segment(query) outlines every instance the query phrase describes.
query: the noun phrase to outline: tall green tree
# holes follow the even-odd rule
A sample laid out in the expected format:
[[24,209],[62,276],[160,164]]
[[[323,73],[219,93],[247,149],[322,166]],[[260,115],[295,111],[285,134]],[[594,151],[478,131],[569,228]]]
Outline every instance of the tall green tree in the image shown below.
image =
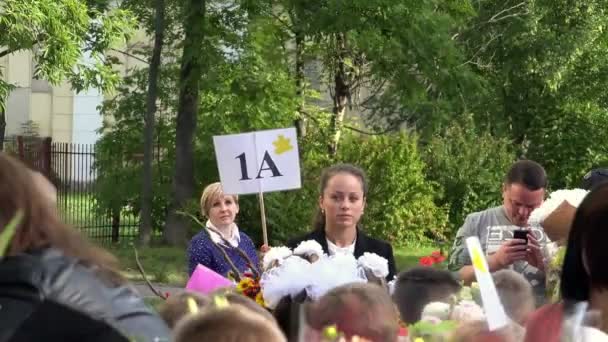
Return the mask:
[[163,43],[165,15],[165,0],[155,0],[155,7],[154,36],[154,43],[150,62],[148,80],[148,92],[146,102],[146,108],[144,136],[143,163],[142,188],[142,196],[140,223],[139,240],[142,245],[148,245],[151,239],[152,227],[152,218],[153,164],[152,164],[154,148],[154,129],[158,86],[158,82],[161,62],[161,54]]
[[605,89],[608,85],[608,38],[605,31],[605,20],[608,9],[608,1],[596,0],[580,2],[564,0],[504,1],[485,0],[478,3],[477,15],[462,33],[461,40],[467,50],[469,65],[485,79],[492,94],[485,106],[486,110],[476,111],[478,123],[489,127],[497,134],[505,135],[514,143],[519,156],[535,159],[543,164],[548,170],[553,186],[560,187],[577,185],[578,181],[590,167],[596,166],[606,161],[604,144],[598,143],[607,139],[606,121],[608,112]]
[[[106,7],[103,1],[89,2],[82,0],[40,0],[36,1],[6,0],[0,3],[0,58],[19,51],[28,50],[32,52],[35,67],[34,77],[46,80],[55,85],[66,79],[76,91],[92,87],[104,91],[113,89],[120,80],[116,71],[112,69],[111,61],[105,57],[105,52],[114,44],[125,41],[136,23],[132,15],[119,7]],[[4,112],[6,99],[12,86],[3,79],[0,71],[0,111]],[[0,120],[0,128],[5,126],[4,115]],[[84,60],[85,53],[92,62]],[[0,136],[4,135],[3,128]]]

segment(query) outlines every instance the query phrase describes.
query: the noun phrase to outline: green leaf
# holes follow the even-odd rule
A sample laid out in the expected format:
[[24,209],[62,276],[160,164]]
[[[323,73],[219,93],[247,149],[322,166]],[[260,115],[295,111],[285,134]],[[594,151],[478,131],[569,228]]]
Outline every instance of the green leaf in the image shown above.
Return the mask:
[[18,226],[21,222],[24,214],[22,210],[18,210],[14,216],[4,228],[4,229],[0,234],[0,259],[4,256],[9,246],[12,239],[16,232]]

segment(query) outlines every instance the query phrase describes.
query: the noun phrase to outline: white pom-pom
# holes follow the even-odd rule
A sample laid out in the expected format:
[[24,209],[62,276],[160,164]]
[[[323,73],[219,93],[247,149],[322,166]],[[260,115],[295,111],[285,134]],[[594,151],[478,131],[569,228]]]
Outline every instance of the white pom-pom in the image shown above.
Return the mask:
[[568,190],[559,190],[552,192],[539,208],[535,209],[529,216],[528,223],[532,225],[539,225],[556,209],[565,201],[575,208],[577,208],[589,191],[581,189],[570,189]]
[[313,240],[302,241],[294,250],[293,253],[294,255],[305,256],[317,255],[319,257],[323,256],[324,252],[322,247],[317,241]]
[[283,260],[292,255],[292,250],[287,247],[281,246],[279,247],[273,247],[264,255],[263,262],[263,268],[266,270],[271,266],[273,262],[277,261],[280,265],[283,261]]
[[441,320],[445,320],[449,319],[450,311],[451,308],[449,304],[442,302],[431,302],[423,308],[421,316],[427,318],[427,319],[431,317]]
[[461,322],[476,321],[481,321],[485,320],[485,315],[483,310],[478,304],[473,301],[464,300],[455,305],[452,311],[450,319]]
[[366,279],[360,274],[356,260],[352,254],[338,254],[330,257],[325,257],[316,262],[311,265],[311,273],[309,274],[312,278],[311,283],[307,288],[307,295],[315,301],[328,291],[336,287],[350,283],[361,282],[366,282]]
[[274,309],[281,299],[286,296],[294,297],[311,284],[312,278],[310,272],[310,263],[300,257],[292,256],[284,260],[281,266],[272,269],[262,275],[260,282],[265,303],[270,309]]
[[361,267],[372,272],[373,275],[379,278],[384,278],[389,275],[388,260],[374,253],[365,252],[362,256],[359,257],[357,261],[360,267]]

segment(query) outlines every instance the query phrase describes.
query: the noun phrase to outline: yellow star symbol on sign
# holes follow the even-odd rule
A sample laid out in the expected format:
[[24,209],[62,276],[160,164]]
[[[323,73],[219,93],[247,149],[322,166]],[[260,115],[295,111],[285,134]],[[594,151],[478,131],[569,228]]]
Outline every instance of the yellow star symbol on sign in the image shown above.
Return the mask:
[[478,249],[474,248],[473,250],[472,248],[472,263],[474,267],[475,268],[484,273],[488,272],[483,261],[483,257]]
[[278,155],[289,151],[293,149],[293,147],[291,144],[290,139],[282,135],[279,135],[277,139],[278,140],[273,141],[273,145],[275,146],[275,153]]

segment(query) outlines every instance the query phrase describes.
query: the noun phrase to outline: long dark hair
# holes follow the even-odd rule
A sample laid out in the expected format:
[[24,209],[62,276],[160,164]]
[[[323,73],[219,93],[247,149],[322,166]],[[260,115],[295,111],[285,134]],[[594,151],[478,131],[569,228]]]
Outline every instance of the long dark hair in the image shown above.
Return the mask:
[[67,225],[60,219],[54,204],[36,183],[30,170],[22,163],[4,153],[0,153],[0,207],[0,232],[18,212],[22,211],[23,217],[9,246],[7,255],[15,255],[49,247],[57,248],[67,255],[78,259],[85,264],[96,267],[101,275],[115,283],[120,284],[125,280],[119,273],[117,259],[110,253],[89,243],[78,231]]
[[[330,179],[334,177],[335,175],[343,173],[349,174],[359,179],[362,186],[364,200],[367,196],[368,192],[368,184],[365,172],[360,168],[351,164],[340,163],[342,164],[337,164],[325,169],[321,176],[319,191],[319,196],[323,196],[325,190]],[[325,215],[318,206],[313,221],[313,230],[325,230]]]
[[608,272],[605,268],[605,264],[608,254],[604,243],[608,238],[608,182],[598,186],[587,195],[578,208],[569,235],[562,271],[560,287],[563,299],[568,303],[590,300],[590,288],[608,289]]

